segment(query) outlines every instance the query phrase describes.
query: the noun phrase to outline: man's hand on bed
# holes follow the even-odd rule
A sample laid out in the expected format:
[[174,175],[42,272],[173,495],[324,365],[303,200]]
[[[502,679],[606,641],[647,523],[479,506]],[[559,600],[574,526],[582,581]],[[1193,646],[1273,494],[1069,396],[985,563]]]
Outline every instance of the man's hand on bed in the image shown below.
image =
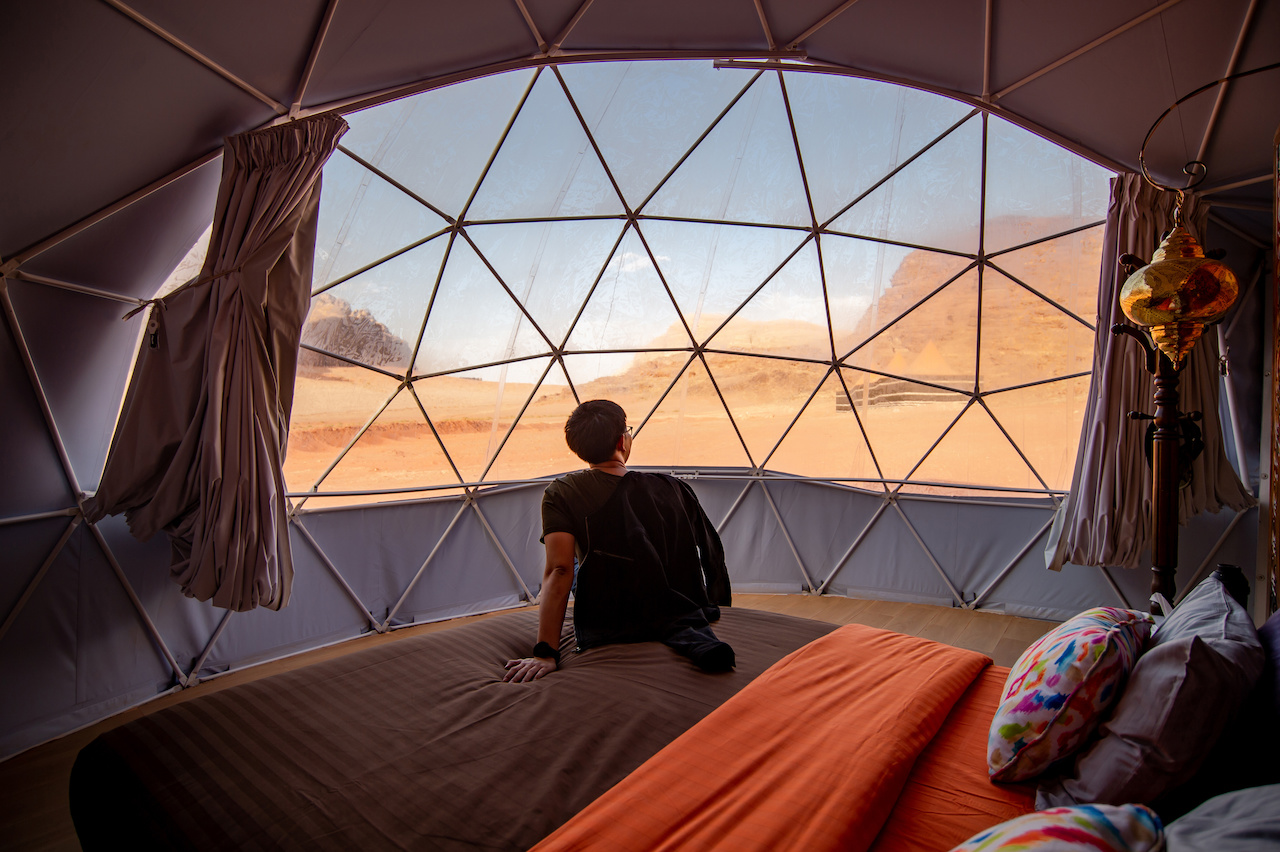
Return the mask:
[[503,677],[503,682],[526,682],[535,680],[557,669],[556,660],[549,658],[529,657],[521,659],[510,660],[505,664],[506,671]]

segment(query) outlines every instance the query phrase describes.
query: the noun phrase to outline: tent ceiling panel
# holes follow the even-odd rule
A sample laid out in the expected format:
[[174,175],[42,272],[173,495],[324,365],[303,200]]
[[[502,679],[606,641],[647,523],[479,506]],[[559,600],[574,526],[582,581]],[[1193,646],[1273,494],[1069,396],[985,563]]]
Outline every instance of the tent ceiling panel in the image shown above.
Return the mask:
[[[294,0],[288,3],[264,3],[259,0],[232,0],[215,4],[176,4],[158,0],[127,0],[130,7],[220,65],[236,69],[235,73],[247,82],[287,106],[291,103],[308,57],[310,46],[324,14],[327,0]],[[228,13],[242,19],[245,25],[232,30],[217,25]]]
[[800,47],[808,50],[810,57],[853,67],[911,79],[954,91],[978,95],[982,89],[985,3],[981,0],[961,0],[941,4],[928,0],[899,0],[893,3],[855,3],[824,27],[803,41]]
[[[142,314],[123,322],[121,316],[129,306],[35,284],[11,281],[9,288],[16,313],[80,488],[94,490],[103,466],[131,365],[135,345],[144,321]],[[78,341],[78,346],[68,345],[68,341]]]
[[[992,56],[991,91],[999,92],[1101,37],[1151,11],[1158,4],[1149,0],[1077,0],[1069,8],[1052,0],[1033,0],[1033,2],[1001,2],[993,5],[994,18],[993,29],[999,48]],[[1035,38],[1016,38],[1013,33],[1035,33]]]
[[533,53],[537,47],[515,3],[494,0],[472,3],[423,4],[417,0],[389,0],[376,3],[339,3],[320,55],[304,102],[309,105],[363,95],[367,93],[458,72]]
[[662,50],[691,47],[708,50],[767,50],[769,46],[761,28],[759,17],[753,5],[739,0],[704,0],[695,4],[679,0],[654,0],[641,4],[623,0],[595,0],[563,44],[565,50],[617,49]]
[[[211,222],[221,170],[221,157],[212,161],[81,232],[58,243],[23,265],[23,271],[140,299],[151,298]],[[123,304],[118,313],[123,314],[129,307]]]
[[0,255],[6,258],[221,146],[223,137],[255,127],[274,114],[264,104],[99,1],[53,0],[49,3],[12,5],[6,8],[7,76],[3,105],[9,129],[3,136],[4,156],[0,157],[0,184],[6,188],[6,203],[0,206]]
[[[1064,136],[1087,149],[1115,151],[1123,163],[1137,171],[1137,157],[1145,135],[1160,113],[1184,93],[1222,74],[1227,54],[1210,51],[1222,64],[1208,75],[1182,87],[1175,84],[1160,20],[1150,20],[1131,29],[1124,39],[1113,39],[1076,58],[1064,68],[1042,76],[1000,99],[1000,105],[1035,122],[1048,122],[1063,129]],[[1192,126],[1191,113],[1178,116],[1169,127],[1162,126],[1148,149],[1147,162],[1154,175],[1167,182],[1178,183],[1182,165],[1195,156],[1200,131],[1180,133],[1177,126]],[[1120,149],[1108,140],[1128,139],[1128,150]],[[1096,86],[1082,87],[1081,78],[1096,81]],[[1108,116],[1107,126],[1095,119],[1100,113]]]
[[76,505],[76,499],[67,481],[53,441],[7,322],[0,322],[0,383],[4,396],[4,416],[0,418],[0,468],[9,487],[0,490],[0,518],[65,509]]
[[[1206,180],[1206,186],[1231,184],[1236,181],[1266,177],[1266,172],[1257,161],[1257,152],[1265,146],[1258,143],[1280,126],[1280,103],[1276,103],[1272,83],[1266,77],[1280,74],[1278,70],[1268,75],[1259,75],[1230,82],[1223,114],[1214,130],[1205,159],[1216,166]],[[1271,182],[1263,179],[1239,193],[1248,194],[1250,199],[1264,208],[1272,202],[1269,194]],[[1215,95],[1209,91],[1195,100],[1212,101]],[[1271,63],[1280,61],[1280,50],[1275,50],[1269,59]],[[1273,32],[1280,32],[1280,20],[1273,22]]]

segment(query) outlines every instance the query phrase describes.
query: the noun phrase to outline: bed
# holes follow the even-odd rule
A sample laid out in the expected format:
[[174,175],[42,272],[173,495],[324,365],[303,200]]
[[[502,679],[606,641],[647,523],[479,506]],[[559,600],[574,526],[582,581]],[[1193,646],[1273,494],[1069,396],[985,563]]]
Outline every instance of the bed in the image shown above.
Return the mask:
[[988,779],[989,733],[1010,673],[981,654],[860,625],[841,626],[728,607],[715,630],[738,652],[733,673],[706,675],[659,643],[605,646],[574,655],[566,630],[562,670],[533,684],[502,684],[500,661],[526,653],[537,613],[524,611],[400,641],[188,701],[107,732],[83,750],[73,769],[70,804],[84,849],[131,846],[197,849],[257,848],[584,849],[870,849],[879,852],[946,850],[1007,820],[1034,817],[1038,782],[994,784]]

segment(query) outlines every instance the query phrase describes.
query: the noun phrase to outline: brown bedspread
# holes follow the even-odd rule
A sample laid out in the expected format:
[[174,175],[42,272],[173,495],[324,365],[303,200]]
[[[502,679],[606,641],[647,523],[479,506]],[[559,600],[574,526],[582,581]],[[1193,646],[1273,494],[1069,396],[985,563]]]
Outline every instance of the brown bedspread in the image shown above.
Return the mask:
[[102,735],[82,751],[73,770],[71,800],[77,830],[86,849],[149,846],[214,849],[452,849],[524,849],[532,846],[788,653],[831,630],[835,626],[771,613],[727,608],[714,630],[736,649],[738,667],[731,674],[705,675],[661,644],[613,645],[573,654],[571,634],[565,631],[563,669],[532,684],[501,683],[503,661],[527,653],[536,631],[536,611],[523,611],[385,645],[219,692],[167,708]]

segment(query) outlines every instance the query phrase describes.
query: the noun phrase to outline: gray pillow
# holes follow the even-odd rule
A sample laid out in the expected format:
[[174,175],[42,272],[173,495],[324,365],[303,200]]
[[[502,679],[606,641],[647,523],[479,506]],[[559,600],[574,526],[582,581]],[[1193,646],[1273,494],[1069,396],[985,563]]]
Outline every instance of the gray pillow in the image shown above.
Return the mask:
[[1092,803],[1149,803],[1191,778],[1206,758],[1226,724],[1250,692],[1264,665],[1263,651],[1249,615],[1213,575],[1198,585],[1157,630],[1140,657],[1110,717],[1100,726],[1098,739],[1077,754],[1074,768],[1061,777],[1045,782],[1037,792],[1037,808]]
[[1184,816],[1168,824],[1165,829],[1166,852],[1263,852],[1280,849],[1280,784],[1244,789],[1212,798]]

